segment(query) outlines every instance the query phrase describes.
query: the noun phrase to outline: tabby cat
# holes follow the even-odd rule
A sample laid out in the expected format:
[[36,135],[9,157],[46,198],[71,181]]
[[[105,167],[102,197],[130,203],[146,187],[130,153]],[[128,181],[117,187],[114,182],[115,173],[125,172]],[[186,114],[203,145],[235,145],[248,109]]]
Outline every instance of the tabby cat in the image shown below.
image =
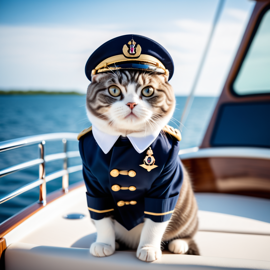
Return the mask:
[[[116,136],[125,137],[131,134],[135,137],[143,138],[151,134],[159,134],[172,117],[175,107],[175,99],[172,86],[168,82],[168,76],[161,74],[128,70],[122,70],[98,74],[92,76],[92,81],[88,88],[86,104],[88,118],[94,127],[104,134]],[[122,246],[132,249],[137,249],[137,257],[143,261],[154,261],[161,257],[162,254],[161,249],[168,248],[172,253],[182,254],[186,253],[191,254],[198,254],[198,249],[193,239],[198,227],[197,206],[189,177],[184,168],[184,177],[179,196],[174,210],[170,220],[162,222],[155,222],[148,218],[144,218],[144,222],[129,230],[120,225],[108,212],[108,216],[99,220],[93,220],[97,229],[97,241],[90,246],[90,254],[101,257],[113,254],[116,249]],[[164,136],[168,136],[164,132]]]

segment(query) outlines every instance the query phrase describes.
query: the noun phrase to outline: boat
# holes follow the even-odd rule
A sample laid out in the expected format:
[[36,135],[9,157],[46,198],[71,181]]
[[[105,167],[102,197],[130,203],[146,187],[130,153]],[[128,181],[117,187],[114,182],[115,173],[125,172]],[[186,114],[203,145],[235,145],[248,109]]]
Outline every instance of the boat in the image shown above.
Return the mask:
[[[166,269],[185,268],[192,269],[270,269],[270,127],[269,123],[270,107],[270,85],[269,81],[270,61],[270,0],[265,1],[257,1],[218,101],[201,145],[194,148],[181,150],[179,156],[190,173],[199,205],[205,206],[199,212],[199,230],[195,237],[201,256],[172,254],[165,250],[161,259],[148,264],[137,259],[134,250],[120,250],[111,256],[103,258],[92,257],[89,252],[89,246],[95,239],[95,226],[90,222],[85,195],[85,188],[82,181],[69,187],[69,174],[81,170],[81,165],[68,167],[68,159],[79,156],[79,151],[67,151],[66,144],[68,140],[76,140],[77,133],[60,133],[32,136],[0,143],[0,152],[30,145],[37,145],[40,153],[39,158],[0,171],[1,177],[30,166],[39,165],[39,179],[14,191],[0,199],[1,204],[26,191],[39,186],[40,193],[38,202],[26,208],[0,225],[0,245],[1,269],[78,269]],[[45,141],[57,140],[64,144],[64,152],[44,155]],[[63,169],[45,176],[45,164],[59,159],[63,159]],[[62,176],[62,189],[46,195],[46,183]]]

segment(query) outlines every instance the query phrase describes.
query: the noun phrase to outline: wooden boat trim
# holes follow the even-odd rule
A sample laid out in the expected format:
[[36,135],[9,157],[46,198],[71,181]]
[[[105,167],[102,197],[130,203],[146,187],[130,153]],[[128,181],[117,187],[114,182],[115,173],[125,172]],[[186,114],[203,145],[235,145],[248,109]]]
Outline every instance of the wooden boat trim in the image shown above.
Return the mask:
[[237,157],[197,157],[184,159],[182,161],[190,175],[193,183],[193,188],[195,192],[231,194],[249,196],[260,198],[265,198],[270,199],[270,180],[269,159],[268,159]]
[[4,238],[0,238],[0,269],[1,269],[3,268],[4,270],[4,263],[2,259],[2,255],[3,253],[6,249],[6,242]]
[[38,212],[43,209],[48,205],[60,198],[80,188],[84,185],[83,181],[78,182],[78,183],[71,185],[68,192],[65,192],[61,189],[56,191],[52,193],[47,196],[47,204],[45,205],[42,204],[37,202],[28,207],[6,221],[0,225],[0,259],[2,254],[6,248],[6,244],[4,236],[8,234],[11,231],[22,223],[29,218]]

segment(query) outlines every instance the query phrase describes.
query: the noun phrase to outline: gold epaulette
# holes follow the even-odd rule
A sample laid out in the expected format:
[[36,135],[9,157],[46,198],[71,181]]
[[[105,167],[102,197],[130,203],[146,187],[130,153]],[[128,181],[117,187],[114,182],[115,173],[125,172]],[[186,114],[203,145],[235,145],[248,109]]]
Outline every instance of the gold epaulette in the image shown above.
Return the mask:
[[178,141],[182,141],[180,140],[182,139],[180,131],[178,129],[174,129],[174,128],[168,125],[166,125],[162,130],[167,133],[171,135],[177,139]]
[[92,130],[92,126],[88,127],[90,128],[85,129],[78,134],[77,138],[78,140],[83,136]]

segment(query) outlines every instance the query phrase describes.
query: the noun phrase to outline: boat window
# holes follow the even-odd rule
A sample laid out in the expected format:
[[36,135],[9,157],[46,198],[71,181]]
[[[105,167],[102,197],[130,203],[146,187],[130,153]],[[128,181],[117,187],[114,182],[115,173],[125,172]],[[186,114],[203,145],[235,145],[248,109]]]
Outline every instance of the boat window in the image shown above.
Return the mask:
[[270,93],[270,10],[268,9],[265,13],[250,46],[236,78],[234,82],[233,87],[234,92],[238,95],[248,95]]

